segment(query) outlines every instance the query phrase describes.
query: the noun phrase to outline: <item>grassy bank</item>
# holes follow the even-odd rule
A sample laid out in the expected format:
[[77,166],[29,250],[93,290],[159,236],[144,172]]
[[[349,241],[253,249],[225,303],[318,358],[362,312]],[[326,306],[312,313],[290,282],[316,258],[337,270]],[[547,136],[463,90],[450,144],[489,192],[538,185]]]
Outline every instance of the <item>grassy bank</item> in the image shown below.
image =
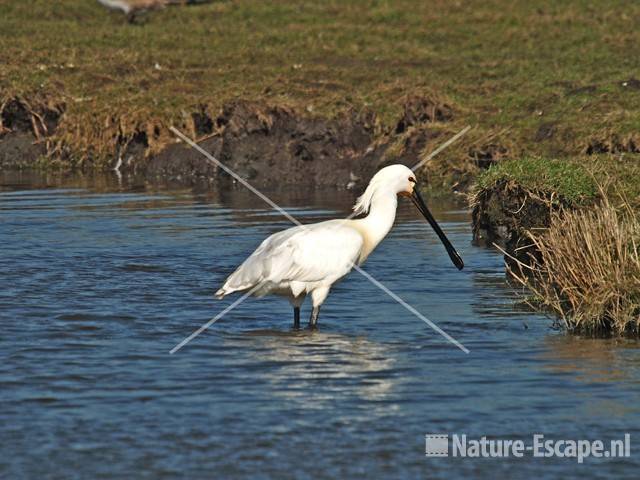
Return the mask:
[[476,184],[477,191],[490,190],[502,182],[511,182],[527,189],[534,195],[549,197],[549,201],[563,202],[571,206],[582,206],[591,204],[596,201],[602,189],[635,207],[640,206],[640,155],[623,155],[601,154],[594,156],[577,156],[566,158],[553,158],[528,156],[511,160],[506,160],[490,167],[478,176]]
[[[81,162],[87,153],[99,160],[113,154],[115,141],[145,130],[153,152],[172,140],[165,127],[173,123],[196,132],[191,112],[200,108],[214,116],[223,103],[232,98],[258,99],[291,107],[309,115],[334,116],[347,110],[371,109],[378,114],[380,132],[393,131],[401,117],[407,95],[424,95],[452,108],[450,121],[430,125],[436,131],[450,133],[469,123],[476,127],[465,140],[438,157],[430,166],[435,181],[452,182],[458,177],[473,177],[480,169],[503,158],[517,158],[523,155],[563,158],[583,154],[634,152],[640,145],[640,81],[632,76],[639,71],[640,59],[635,52],[640,36],[635,19],[640,18],[640,4],[632,1],[566,2],[507,0],[456,2],[443,1],[255,2],[239,0],[152,12],[141,25],[129,25],[121,15],[105,11],[96,1],[74,0],[62,2],[37,1],[0,3],[0,29],[3,45],[0,54],[0,92],[5,100],[17,96],[29,101],[35,111],[44,104],[65,110],[51,143],[69,154],[70,162]],[[396,150],[401,150],[413,133],[409,131],[397,140]],[[436,147],[428,142],[425,151]]]
[[640,323],[640,225],[638,213],[640,205],[640,165],[634,156],[623,157],[610,155],[598,155],[590,163],[583,156],[563,160],[534,157],[506,161],[491,167],[479,176],[475,193],[474,226],[477,238],[497,244],[505,251],[508,271],[526,290],[525,297],[533,307],[551,311],[557,315],[566,329],[575,333],[594,335],[638,335]]

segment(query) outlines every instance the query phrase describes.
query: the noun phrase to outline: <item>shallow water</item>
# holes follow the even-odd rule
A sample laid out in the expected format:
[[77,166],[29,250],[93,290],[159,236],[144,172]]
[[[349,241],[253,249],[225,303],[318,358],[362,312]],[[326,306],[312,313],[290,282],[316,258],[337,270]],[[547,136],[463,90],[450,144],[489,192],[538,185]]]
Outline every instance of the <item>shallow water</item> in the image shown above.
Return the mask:
[[[168,350],[236,299],[214,300],[212,294],[228,274],[267,235],[290,225],[244,190],[196,193],[190,190],[160,190],[135,184],[121,186],[108,180],[65,180],[0,176],[0,399],[0,478],[175,478],[350,478],[363,476],[393,478],[488,476],[529,477],[534,471],[545,478],[580,475],[586,477],[631,476],[640,465],[633,446],[639,417],[640,351],[636,342],[574,338],[549,329],[551,320],[514,307],[514,296],[505,284],[501,257],[491,250],[472,246],[468,211],[450,202],[432,202],[434,213],[467,264],[464,271],[457,272],[428,226],[407,206],[401,208],[396,227],[366,263],[365,270],[471,350],[466,355],[356,272],[334,288],[321,312],[319,331],[291,331],[291,307],[278,297],[245,301],[173,356]],[[550,438],[611,440],[632,434],[631,458],[587,460],[549,458],[493,459],[426,458],[424,436],[427,432],[530,440],[536,432]],[[303,223],[346,215],[354,197],[349,192],[285,192],[268,193]]]

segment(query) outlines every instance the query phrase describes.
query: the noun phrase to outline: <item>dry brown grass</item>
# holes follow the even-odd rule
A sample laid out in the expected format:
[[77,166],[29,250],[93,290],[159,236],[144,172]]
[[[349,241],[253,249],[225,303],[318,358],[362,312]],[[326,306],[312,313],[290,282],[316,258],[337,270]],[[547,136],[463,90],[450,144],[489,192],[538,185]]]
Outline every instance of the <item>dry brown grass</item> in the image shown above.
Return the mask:
[[552,214],[550,228],[545,231],[530,232],[529,235],[538,253],[532,260],[532,266],[526,266],[521,263],[510,269],[513,276],[533,293],[535,303],[545,306],[556,312],[570,331],[592,334],[638,335],[640,328],[640,220],[626,202],[617,209],[605,195],[603,200],[595,206],[583,209],[558,211]]

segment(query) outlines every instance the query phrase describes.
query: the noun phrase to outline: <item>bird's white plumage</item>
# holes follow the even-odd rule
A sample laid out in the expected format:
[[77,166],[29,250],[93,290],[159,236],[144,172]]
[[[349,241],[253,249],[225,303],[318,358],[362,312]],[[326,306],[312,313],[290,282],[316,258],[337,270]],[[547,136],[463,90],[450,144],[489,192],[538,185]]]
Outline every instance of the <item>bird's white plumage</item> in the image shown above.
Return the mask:
[[250,289],[257,285],[263,284],[254,294],[260,296],[273,292],[297,297],[323,285],[329,286],[347,274],[360,257],[364,241],[361,233],[343,220],[331,220],[311,225],[297,226],[272,235],[263,241],[255,251],[227,280],[222,288],[217,292],[217,296],[223,296],[235,291]]
[[296,226],[270,236],[230,275],[215,295],[221,298],[233,292],[255,289],[253,294],[257,296],[273,293],[287,296],[295,306],[299,306],[307,293],[312,295],[314,309],[324,301],[331,286],[351,271],[355,264],[361,264],[386,235],[394,223],[398,193],[412,193],[415,182],[412,171],[404,165],[392,165],[381,170],[374,176],[354,207],[355,213],[368,214],[365,218],[358,219],[332,220],[309,225]]

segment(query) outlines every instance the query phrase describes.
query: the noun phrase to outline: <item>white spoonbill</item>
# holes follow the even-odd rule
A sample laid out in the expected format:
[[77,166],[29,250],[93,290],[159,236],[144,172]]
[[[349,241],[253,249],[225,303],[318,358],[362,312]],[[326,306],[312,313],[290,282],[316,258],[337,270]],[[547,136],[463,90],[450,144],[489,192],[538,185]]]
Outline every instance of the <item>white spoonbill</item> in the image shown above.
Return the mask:
[[300,307],[307,294],[311,295],[313,308],[309,322],[311,328],[316,328],[320,308],[327,296],[332,285],[349,273],[355,265],[361,265],[387,234],[395,221],[398,196],[408,196],[430,224],[444,245],[452,261],[459,270],[464,267],[463,261],[440,228],[419,193],[414,173],[405,165],[391,165],[382,169],[375,174],[364,192],[358,199],[354,207],[355,214],[359,215],[368,213],[367,217],[356,219],[336,219],[313,224],[296,226],[269,236],[227,279],[223,286],[215,293],[219,299],[233,292],[256,290],[251,294],[260,297],[270,293],[286,296],[294,307],[294,328],[300,328]]

